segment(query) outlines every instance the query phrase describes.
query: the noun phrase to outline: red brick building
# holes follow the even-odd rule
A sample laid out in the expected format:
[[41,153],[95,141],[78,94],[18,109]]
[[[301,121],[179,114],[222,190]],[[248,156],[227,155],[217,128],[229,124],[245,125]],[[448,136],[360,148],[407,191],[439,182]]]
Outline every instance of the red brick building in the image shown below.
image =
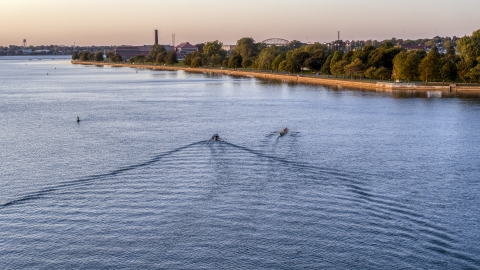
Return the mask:
[[140,54],[140,51],[138,47],[136,46],[120,46],[115,49],[115,54],[117,54],[119,55],[125,60]]
[[[126,60],[132,57],[139,55],[143,55],[147,57],[152,47],[152,45],[144,45],[142,46],[120,46],[115,49],[115,53],[121,55],[122,59]],[[174,50],[173,46],[165,45],[161,45],[164,46],[167,52],[173,51]]]

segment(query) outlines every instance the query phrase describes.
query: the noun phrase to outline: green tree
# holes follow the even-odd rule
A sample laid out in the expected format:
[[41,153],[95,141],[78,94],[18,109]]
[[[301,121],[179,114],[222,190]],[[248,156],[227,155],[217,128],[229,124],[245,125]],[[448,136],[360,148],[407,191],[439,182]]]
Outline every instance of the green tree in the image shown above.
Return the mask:
[[[343,54],[341,51],[335,51],[335,52],[331,59],[330,64],[330,71],[333,75],[337,76],[337,74],[341,74],[342,73],[337,73],[336,74],[337,70],[336,68],[334,72],[334,67],[337,63],[338,62],[342,60]],[[342,71],[343,73],[343,70]]]
[[353,51],[349,51],[343,55],[342,60],[345,60],[351,62],[354,60],[354,53]]
[[183,62],[184,65],[186,66],[190,66],[192,62],[192,61],[195,57],[194,53],[187,53],[189,54],[185,55]]
[[277,55],[272,63],[272,68],[273,70],[277,70],[277,71],[279,70],[279,66],[282,61],[285,60],[285,56],[284,54],[280,54],[278,55]]
[[110,51],[112,50],[106,52],[106,57],[111,59],[115,54],[114,51]]
[[298,49],[304,46],[305,44],[297,40],[293,40],[288,43],[287,48],[289,50],[293,50]]
[[479,64],[475,67],[470,69],[468,76],[471,81],[480,82],[480,64]]
[[143,55],[137,55],[133,57],[135,63],[145,63],[146,59],[147,58]]
[[340,75],[344,75],[345,73],[345,68],[349,63],[349,62],[345,60],[341,60],[336,63],[335,64],[331,69],[332,74],[336,76]]
[[79,56],[77,52],[75,50],[74,53],[72,55],[72,60],[78,60],[79,58]]
[[287,62],[286,60],[282,60],[284,61],[280,62],[278,69],[279,70],[286,71],[287,69]]
[[403,49],[399,48],[389,48],[387,49],[383,47],[379,47],[381,48],[376,49],[372,52],[370,54],[368,59],[367,66],[368,67],[374,66],[378,68],[382,66],[387,67],[385,68],[392,69],[393,67],[393,60],[396,55]]
[[286,65],[286,70],[293,73],[293,72],[297,72],[301,71],[302,67],[305,67],[305,63],[307,58],[311,57],[309,53],[304,51],[301,49],[297,49],[289,51],[288,50],[286,57],[287,64]]
[[309,68],[311,70],[315,72],[317,72],[321,69],[323,64],[323,60],[321,58],[317,57],[311,57],[307,59],[306,59],[304,63],[305,63],[305,66]]
[[302,46],[302,50],[309,53],[311,57],[320,58],[324,63],[329,54],[328,52],[328,48],[324,45],[319,43],[315,43],[313,44],[307,45],[303,47]]
[[115,62],[119,62],[123,61],[122,57],[118,54],[114,54],[111,58],[111,61]]
[[255,57],[258,53],[258,47],[255,43],[254,39],[252,38],[246,37],[239,40],[238,40],[235,48],[235,52],[241,55],[242,58],[248,58]]
[[377,68],[373,66],[369,68],[365,71],[365,76],[369,78],[370,79],[374,79],[376,77],[375,74],[376,70],[377,72]]
[[205,57],[201,58],[201,61],[203,66],[207,66],[211,64],[211,58],[209,57]]
[[413,80],[419,76],[419,71],[418,67],[421,61],[425,56],[425,51],[418,50],[414,50],[409,52],[403,51],[396,55],[393,62],[394,64],[394,73],[396,74],[396,78],[399,79],[405,80],[409,82]]
[[243,58],[241,65],[243,68],[247,68],[251,66],[253,64],[253,60],[250,58]]
[[381,47],[381,48],[386,49],[392,48],[394,47],[394,43],[393,42],[389,40],[386,40],[382,42]]
[[358,74],[358,73],[363,72],[364,68],[364,65],[359,58],[358,58],[353,61],[353,62],[349,64],[344,67],[345,73],[350,74],[351,78],[352,78]]
[[374,74],[374,77],[379,78],[382,80],[386,79],[391,77],[391,71],[388,69],[384,67],[381,67],[377,69]]
[[437,46],[433,46],[425,58],[423,58],[419,65],[419,69],[420,77],[427,84],[428,80],[432,80],[439,77],[439,71],[440,73],[439,66],[440,56],[438,52]]
[[149,57],[150,55],[151,59],[156,59],[158,55],[158,54],[166,52],[166,50],[164,46],[163,45],[155,44],[151,47],[151,48],[148,55]]
[[88,51],[84,51],[80,53],[79,58],[82,61],[88,61],[89,59],[89,55],[90,53]]
[[474,61],[463,59],[462,59],[458,62],[457,66],[457,70],[459,78],[463,80],[466,84],[466,82],[469,78],[469,74],[470,70],[471,69],[475,66]]
[[166,64],[171,65],[175,65],[173,64],[178,63],[177,56],[175,51],[172,51],[170,52],[166,55],[165,60]]
[[450,60],[455,61],[456,59],[456,55],[455,48],[451,45],[446,47],[446,52],[445,57]]
[[449,81],[453,82],[454,81],[457,79],[458,75],[457,71],[457,67],[454,62],[450,60],[445,60],[440,70],[440,77],[442,80],[442,82]]
[[162,64],[165,63],[165,59],[167,54],[166,52],[161,52],[163,53],[158,53],[156,59],[156,61],[154,61],[158,64]]
[[94,61],[101,62],[99,61],[104,61],[103,53],[101,52],[96,52],[94,55]]
[[275,58],[280,52],[278,48],[274,46],[272,46],[262,50],[258,55],[257,60],[256,58],[255,68],[260,69],[271,69],[272,67],[272,63],[274,62]]
[[331,63],[332,56],[330,56],[332,55],[328,56],[320,71],[323,74],[327,75],[331,75],[330,65]]
[[480,57],[480,29],[475,31],[474,31],[470,37],[466,36],[461,38],[457,41],[457,46],[456,48],[460,55],[461,59],[462,59],[466,61],[475,62],[478,57]]
[[206,42],[204,46],[203,47],[203,53],[208,57],[215,55],[225,54],[226,56],[226,50],[225,52],[221,52],[223,51],[222,49],[223,43],[216,40],[214,41]]
[[216,66],[222,65],[221,64],[224,58],[219,54],[215,54],[217,55],[214,55],[209,58],[211,58],[210,62],[211,60],[211,65],[215,67]]
[[456,49],[458,50],[460,60],[457,67],[459,76],[465,83],[467,79],[471,81],[472,79],[475,80],[476,72],[474,69],[480,61],[480,29],[475,31],[474,31],[470,37],[466,36],[458,40]]
[[194,57],[196,58],[192,59],[190,66],[191,67],[195,68],[200,67],[203,65],[202,60],[202,58],[200,57]]
[[363,63],[368,63],[370,54],[375,51],[375,47],[371,46],[365,46],[360,50],[355,51],[354,55],[354,59],[357,58],[359,58],[362,62]]
[[243,60],[241,55],[237,54],[230,56],[228,63],[228,67],[231,68],[237,69],[237,68],[241,67],[242,63]]

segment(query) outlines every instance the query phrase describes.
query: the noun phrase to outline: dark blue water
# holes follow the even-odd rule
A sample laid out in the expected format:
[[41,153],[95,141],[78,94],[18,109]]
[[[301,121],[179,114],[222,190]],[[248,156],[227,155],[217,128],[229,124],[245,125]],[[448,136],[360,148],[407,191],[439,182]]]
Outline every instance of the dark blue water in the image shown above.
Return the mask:
[[[27,58],[0,59],[0,269],[152,269],[457,269],[480,268],[480,121],[480,98],[476,96],[458,96],[441,93],[414,95],[407,93],[392,94],[333,89],[317,86],[291,85],[248,78],[143,70],[71,65],[67,60]],[[212,133],[219,133],[224,142],[208,141]],[[291,131],[281,138],[277,132],[288,126]]]

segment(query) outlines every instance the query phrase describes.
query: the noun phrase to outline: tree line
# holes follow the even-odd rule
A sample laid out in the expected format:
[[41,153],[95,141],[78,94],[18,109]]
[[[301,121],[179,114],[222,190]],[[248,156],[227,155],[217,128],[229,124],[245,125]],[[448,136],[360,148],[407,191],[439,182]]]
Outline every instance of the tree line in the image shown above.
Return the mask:
[[[329,76],[340,76],[353,78],[388,79],[395,79],[409,82],[420,80],[424,82],[438,81],[447,82],[452,82],[460,79],[465,82],[480,82],[480,30],[476,30],[469,36],[463,37],[454,42],[448,39],[444,40],[445,53],[440,53],[436,44],[443,40],[433,39],[424,43],[432,46],[426,51],[422,49],[407,50],[395,45],[392,40],[386,40],[376,46],[368,45],[352,50],[339,50],[334,46],[317,43],[313,44],[304,44],[298,41],[292,41],[286,46],[267,46],[262,43],[255,42],[252,38],[242,38],[237,41],[235,49],[228,55],[226,51],[221,49],[222,43],[216,40],[202,44],[197,44],[199,51],[186,55],[184,65],[192,67],[209,66],[222,66],[236,69],[241,67],[262,70],[281,71],[293,73],[308,71]],[[344,46],[343,41],[338,41],[338,44]]]
[[[284,46],[268,46],[249,37],[245,37],[238,40],[232,52],[228,52],[222,49],[222,43],[217,40],[195,45],[200,50],[186,55],[183,61],[184,66],[194,67],[209,66],[214,67],[221,66],[235,69],[240,68],[247,68],[280,72],[298,73],[307,71],[328,76],[358,78],[365,78],[386,80],[395,79],[409,82],[420,80],[424,82],[439,81],[446,82],[452,82],[460,79],[465,82],[480,82],[480,29],[473,32],[471,36],[466,36],[456,40],[436,38],[423,41],[425,45],[431,45],[428,52],[422,49],[407,50],[395,43],[395,39],[382,41],[380,44],[373,41],[350,43],[350,48],[341,40],[329,45],[317,43],[311,44],[305,44],[295,40]],[[148,56],[138,55],[129,59],[130,62],[141,63],[152,63],[173,65],[178,62],[176,52],[167,52],[162,45],[153,45]],[[79,54],[74,53],[72,59],[96,60],[97,53],[91,53],[87,51]],[[106,56],[113,61],[123,61],[119,55],[109,52]],[[440,53],[437,46],[442,40],[446,53]],[[353,50],[352,43],[356,46]]]
[[76,51],[74,51],[72,55],[72,60],[89,61],[104,61],[103,51],[102,53],[101,51],[97,52],[83,51],[79,53]]

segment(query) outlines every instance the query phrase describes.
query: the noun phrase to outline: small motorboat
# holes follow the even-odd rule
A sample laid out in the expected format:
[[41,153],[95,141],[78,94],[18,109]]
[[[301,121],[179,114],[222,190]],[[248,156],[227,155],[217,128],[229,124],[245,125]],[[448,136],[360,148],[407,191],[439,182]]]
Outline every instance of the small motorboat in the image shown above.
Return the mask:
[[211,140],[216,141],[220,141],[221,140],[218,134],[214,134],[211,139]]
[[279,136],[284,136],[282,135],[288,134],[286,133],[290,130],[286,127],[279,132]]

